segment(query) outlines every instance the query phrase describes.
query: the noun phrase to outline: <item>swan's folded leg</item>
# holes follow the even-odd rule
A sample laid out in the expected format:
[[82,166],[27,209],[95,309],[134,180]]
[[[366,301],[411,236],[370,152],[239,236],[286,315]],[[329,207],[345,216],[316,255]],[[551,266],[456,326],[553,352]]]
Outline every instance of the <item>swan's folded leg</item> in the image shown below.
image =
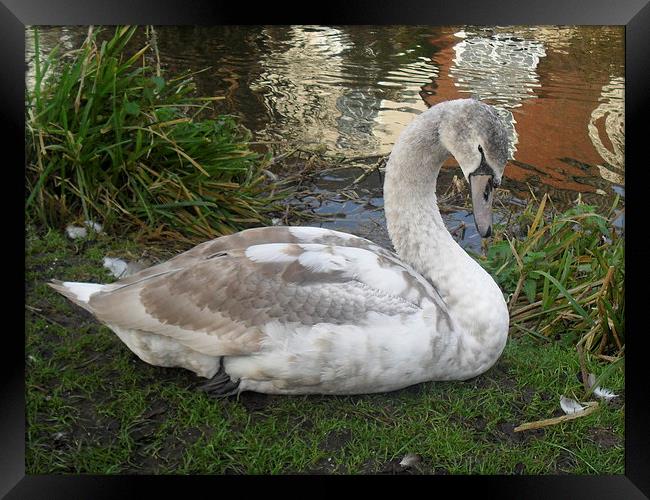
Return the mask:
[[206,383],[198,387],[198,389],[207,393],[211,396],[217,398],[233,395],[239,392],[240,381],[238,379],[235,383],[225,371],[223,365],[223,356],[220,361],[219,371]]

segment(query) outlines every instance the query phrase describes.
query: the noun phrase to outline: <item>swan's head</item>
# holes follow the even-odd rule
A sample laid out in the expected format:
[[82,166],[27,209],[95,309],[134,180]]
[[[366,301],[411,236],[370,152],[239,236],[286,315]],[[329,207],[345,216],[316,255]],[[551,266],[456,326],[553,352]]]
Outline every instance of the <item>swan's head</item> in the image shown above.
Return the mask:
[[478,232],[483,238],[491,235],[493,189],[500,185],[508,156],[508,135],[506,125],[493,107],[473,99],[463,99],[447,103],[444,118],[441,122],[439,133],[441,142],[455,158],[463,172],[465,178],[470,184],[474,217]]

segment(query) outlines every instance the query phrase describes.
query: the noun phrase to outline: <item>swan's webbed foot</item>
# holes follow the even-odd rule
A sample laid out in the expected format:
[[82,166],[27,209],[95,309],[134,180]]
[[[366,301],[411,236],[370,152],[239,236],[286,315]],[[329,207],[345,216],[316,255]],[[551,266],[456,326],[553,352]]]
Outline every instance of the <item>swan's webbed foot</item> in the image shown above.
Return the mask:
[[240,381],[238,379],[235,383],[225,371],[223,365],[223,356],[220,361],[219,371],[206,383],[198,387],[198,389],[205,392],[210,396],[216,398],[220,398],[230,396],[238,393]]

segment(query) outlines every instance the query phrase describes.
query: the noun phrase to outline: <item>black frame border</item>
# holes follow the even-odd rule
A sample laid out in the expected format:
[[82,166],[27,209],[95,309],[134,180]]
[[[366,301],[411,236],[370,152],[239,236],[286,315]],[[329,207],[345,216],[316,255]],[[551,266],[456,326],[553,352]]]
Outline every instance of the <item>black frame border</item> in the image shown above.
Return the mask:
[[[627,307],[626,390],[625,476],[432,476],[411,478],[415,482],[434,481],[434,496],[442,491],[456,493],[477,486],[486,497],[539,499],[556,497],[577,499],[626,498],[650,498],[650,432],[646,426],[650,416],[643,389],[644,337],[641,321],[644,295],[638,293],[644,283],[643,257],[650,253],[642,244],[644,224],[642,219],[645,155],[643,134],[650,112],[650,0],[590,0],[485,1],[403,0],[394,3],[387,0],[335,0],[311,6],[316,9],[308,14],[295,6],[270,2],[248,5],[206,0],[147,2],[143,0],[29,0],[3,0],[0,4],[0,52],[3,64],[0,74],[2,102],[3,154],[12,153],[5,166],[16,179],[16,186],[23,185],[23,174],[12,163],[24,163],[24,148],[19,146],[24,138],[25,27],[32,25],[145,24],[168,25],[265,24],[301,24],[522,25],[624,25],[626,41],[626,86],[625,90],[626,134],[626,164],[633,167],[626,181],[626,301]],[[25,445],[24,338],[13,328],[4,328],[4,338],[10,340],[3,348],[0,366],[0,496],[8,498],[110,498],[148,495],[162,487],[169,493],[191,494],[198,486],[219,487],[213,494],[223,494],[223,486],[262,486],[269,479],[287,486],[296,486],[294,476],[288,484],[285,478],[194,476],[123,476],[25,475]],[[24,259],[24,215],[4,218],[16,223],[16,238],[21,238],[23,245],[9,245],[10,256],[17,261]],[[404,478],[372,477],[373,484],[403,494]],[[20,311],[19,295],[7,293],[4,310]],[[23,206],[24,200],[17,189],[7,190],[16,195],[16,207]],[[348,477],[321,478],[341,485]],[[25,282],[18,267],[16,282]],[[17,325],[24,327],[24,315]]]

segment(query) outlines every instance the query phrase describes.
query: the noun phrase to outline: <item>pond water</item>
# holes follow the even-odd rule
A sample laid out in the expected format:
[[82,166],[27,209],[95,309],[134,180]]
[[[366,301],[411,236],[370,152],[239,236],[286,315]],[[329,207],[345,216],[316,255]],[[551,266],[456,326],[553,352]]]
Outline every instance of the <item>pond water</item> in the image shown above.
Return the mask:
[[[437,102],[473,96],[496,106],[509,125],[512,145],[503,185],[517,199],[526,199],[531,194],[550,193],[557,207],[569,206],[577,197],[600,207],[610,206],[616,193],[624,199],[624,30],[623,26],[457,27],[402,26],[259,26],[177,27],[156,27],[157,44],[163,68],[172,73],[210,68],[196,76],[200,94],[224,96],[217,111],[238,115],[257,141],[312,147],[323,146],[344,156],[387,155],[403,128],[418,114]],[[338,215],[327,225],[371,236],[383,224],[380,180],[372,176],[364,183],[362,201],[337,196],[337,190],[350,184],[349,174],[324,176],[318,187],[335,194],[318,210]],[[41,28],[44,51],[59,43],[69,49],[78,47],[86,34],[85,27]],[[480,239],[474,230],[471,214],[459,210],[446,215],[450,228],[464,222],[468,227],[461,239],[464,245],[476,249]],[[455,163],[452,158],[445,165],[454,173]],[[28,59],[33,47],[27,34]],[[138,43],[146,42],[144,32]]]

